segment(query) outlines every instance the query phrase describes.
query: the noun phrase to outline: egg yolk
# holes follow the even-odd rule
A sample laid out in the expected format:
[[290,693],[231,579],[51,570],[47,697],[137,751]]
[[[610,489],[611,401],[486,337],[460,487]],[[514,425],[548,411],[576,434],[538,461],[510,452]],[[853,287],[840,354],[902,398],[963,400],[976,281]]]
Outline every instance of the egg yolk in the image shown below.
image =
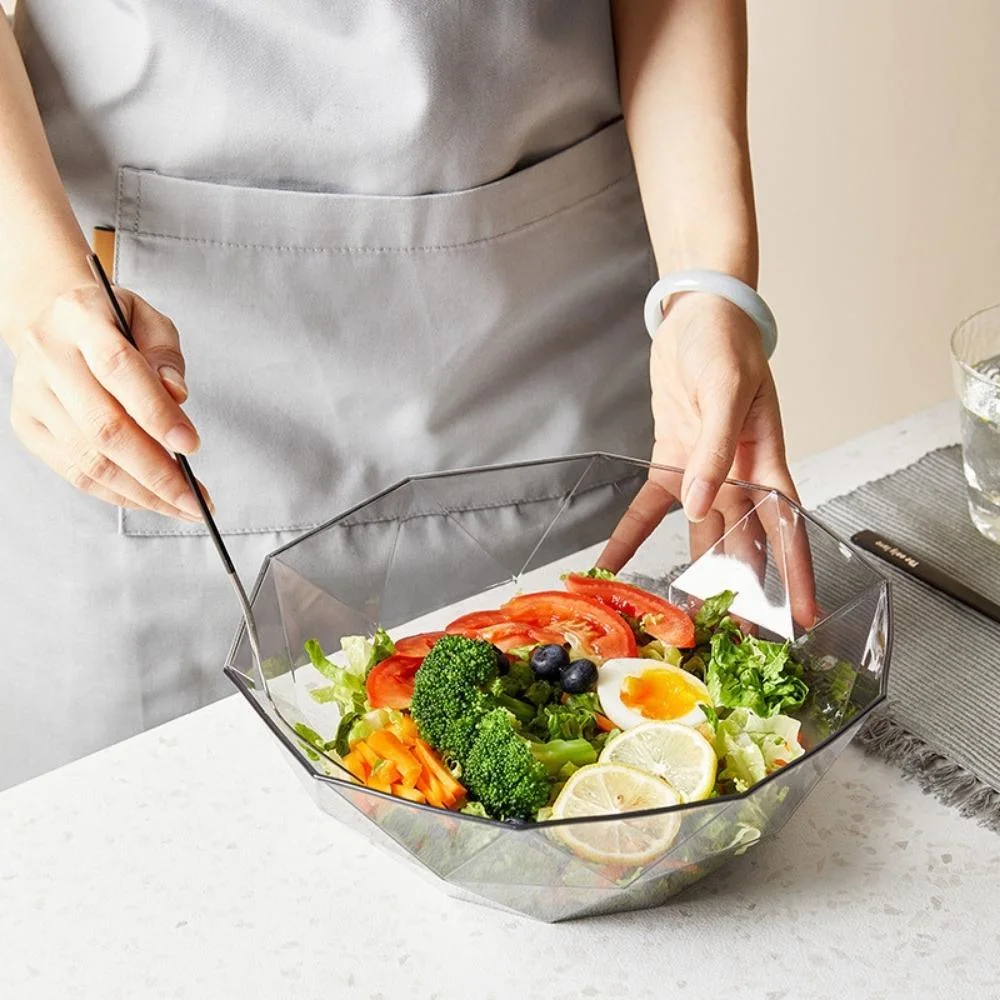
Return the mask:
[[637,676],[629,676],[624,679],[620,691],[622,703],[627,707],[637,711],[647,719],[669,720],[684,716],[704,700],[685,680],[670,671],[654,668],[645,671]]

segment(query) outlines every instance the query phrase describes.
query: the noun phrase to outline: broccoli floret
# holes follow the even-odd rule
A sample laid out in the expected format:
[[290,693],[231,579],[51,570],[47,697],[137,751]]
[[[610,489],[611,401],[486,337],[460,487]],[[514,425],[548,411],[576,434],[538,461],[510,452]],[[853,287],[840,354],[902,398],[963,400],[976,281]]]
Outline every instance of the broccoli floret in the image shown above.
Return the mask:
[[480,693],[474,698],[472,706],[466,713],[448,721],[440,750],[451,755],[462,767],[474,742],[480,721],[493,706],[487,697]]
[[453,755],[463,765],[480,719],[496,705],[487,690],[496,677],[498,665],[497,652],[490,643],[457,635],[445,635],[436,641],[416,673],[410,711],[422,737],[436,749]]
[[527,658],[512,657],[507,654],[508,670],[494,682],[495,689],[516,697],[520,696],[536,682],[536,676]]
[[530,744],[515,729],[513,717],[504,709],[496,709],[485,716],[479,725],[477,736],[468,756],[463,773],[464,782],[471,793],[482,802],[491,815],[502,818],[530,819],[548,800],[550,787],[546,767],[536,759],[530,748]]
[[557,740],[544,743],[529,741],[518,732],[516,720],[505,709],[496,709],[482,719],[463,771],[463,780],[470,792],[482,802],[490,814],[502,818],[530,819],[550,798],[550,783],[567,764],[579,766],[597,761],[596,750],[585,740]]

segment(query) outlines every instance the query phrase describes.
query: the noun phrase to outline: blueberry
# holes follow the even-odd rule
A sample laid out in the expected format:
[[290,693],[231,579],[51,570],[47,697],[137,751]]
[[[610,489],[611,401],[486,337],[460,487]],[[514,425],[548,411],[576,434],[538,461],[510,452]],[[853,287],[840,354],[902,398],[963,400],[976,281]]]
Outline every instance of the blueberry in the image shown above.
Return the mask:
[[567,650],[557,643],[537,646],[532,652],[530,658],[530,666],[538,679],[555,683],[559,682],[560,671],[569,664],[569,658]]
[[573,661],[562,668],[560,672],[560,685],[567,694],[580,694],[591,690],[596,684],[598,677],[598,671],[596,666],[591,660],[582,658]]

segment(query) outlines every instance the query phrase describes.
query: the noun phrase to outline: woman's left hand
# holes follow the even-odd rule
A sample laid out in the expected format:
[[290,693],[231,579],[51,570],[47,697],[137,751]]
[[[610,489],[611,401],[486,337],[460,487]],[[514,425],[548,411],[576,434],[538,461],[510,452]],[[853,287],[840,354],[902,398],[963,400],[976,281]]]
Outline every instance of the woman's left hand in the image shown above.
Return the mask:
[[796,621],[810,625],[815,617],[814,582],[803,522],[786,523],[776,505],[761,504],[754,517],[746,517],[763,498],[763,493],[724,482],[729,478],[772,488],[797,501],[797,493],[787,465],[777,393],[757,327],[740,309],[718,296],[697,293],[675,296],[653,340],[650,366],[655,438],[652,463],[684,469],[683,476],[653,469],[602,554],[599,564],[617,572],[679,499],[690,521],[692,558],[697,558],[727,533],[726,552],[753,566],[762,578],[767,561],[767,537],[791,595]]
[[685,469],[679,498],[691,523],[705,526],[700,533],[711,535],[730,505],[722,485],[728,477],[775,488],[793,499],[798,499],[787,465],[777,393],[759,333],[753,321],[739,308],[717,296],[697,292],[675,297],[653,340],[650,369],[655,436],[652,462]]

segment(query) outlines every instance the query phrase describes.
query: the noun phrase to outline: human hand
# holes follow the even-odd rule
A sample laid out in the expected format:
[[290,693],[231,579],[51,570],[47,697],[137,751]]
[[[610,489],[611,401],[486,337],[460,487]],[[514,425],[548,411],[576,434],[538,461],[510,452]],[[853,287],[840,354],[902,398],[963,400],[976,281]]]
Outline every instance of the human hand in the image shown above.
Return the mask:
[[780,525],[777,505],[762,504],[752,518],[746,518],[762,497],[760,493],[726,482],[728,478],[773,488],[797,502],[797,493],[787,466],[777,393],[756,326],[740,309],[720,297],[696,292],[674,297],[653,342],[650,365],[655,436],[652,463],[683,469],[683,476],[654,468],[611,538],[598,563],[617,572],[679,499],[690,521],[692,558],[697,558],[726,535],[725,550],[751,566],[762,580],[766,561],[765,535],[769,538],[791,598],[795,620],[809,626],[816,618],[813,575],[804,524]]
[[144,508],[187,521],[201,521],[198,504],[171,452],[190,454],[200,445],[197,433],[179,405],[188,397],[178,334],[172,322],[135,294],[123,289],[115,290],[138,346],[133,348],[117,329],[100,288],[87,284],[59,295],[32,325],[12,340],[16,360],[11,395],[11,423],[21,443],[77,489],[111,503],[130,508]]

